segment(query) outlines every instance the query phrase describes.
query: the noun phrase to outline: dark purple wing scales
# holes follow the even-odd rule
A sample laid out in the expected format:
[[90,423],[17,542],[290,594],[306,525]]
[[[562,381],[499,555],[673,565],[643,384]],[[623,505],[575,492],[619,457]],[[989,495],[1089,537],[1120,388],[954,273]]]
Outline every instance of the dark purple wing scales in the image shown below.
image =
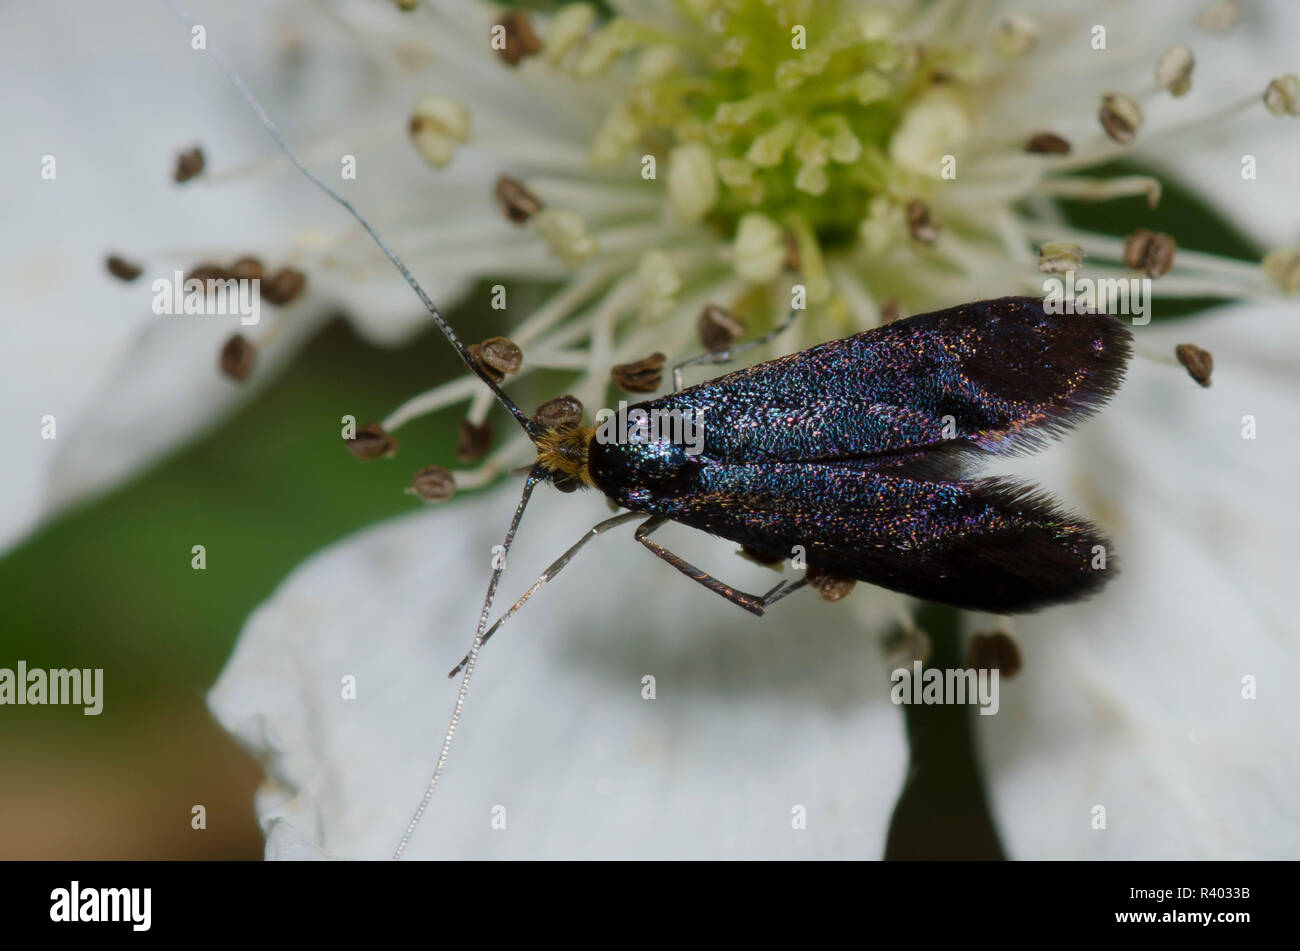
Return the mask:
[[1017,483],[1000,480],[953,482],[914,478],[899,470],[884,470],[847,463],[776,463],[763,467],[717,465],[697,467],[675,495],[619,499],[625,505],[654,512],[777,558],[789,559],[800,545],[809,565],[940,603],[996,613],[1017,613],[1089,595],[1103,584],[1115,561],[1104,559],[1107,569],[1093,570],[1099,545],[1109,552],[1109,542],[1088,522],[1069,516],[1045,496]]
[[1031,448],[1097,410],[1120,384],[1131,351],[1129,331],[1108,315],[1051,315],[1033,298],[1001,298],[919,316],[731,374],[633,408],[692,416],[703,423],[703,452],[691,454],[673,440],[592,441],[588,468],[597,487],[628,509],[652,512],[736,542],[772,558],[787,559],[801,545],[809,565],[937,602],[998,613],[1014,613],[1085,596],[1103,584],[1115,561],[1095,557],[1109,545],[1093,526],[1060,510],[1049,498],[1013,481],[962,479],[963,458],[980,451],[1000,454]]
[[704,455],[716,462],[741,464],[838,459],[871,459],[935,447],[946,442],[999,454],[1030,448],[1091,414],[1108,399],[1121,382],[1131,348],[1129,331],[1110,316],[1098,314],[1049,315],[1035,298],[1010,297],[974,303],[918,316],[748,368],[637,406],[648,409],[702,412],[705,438]]

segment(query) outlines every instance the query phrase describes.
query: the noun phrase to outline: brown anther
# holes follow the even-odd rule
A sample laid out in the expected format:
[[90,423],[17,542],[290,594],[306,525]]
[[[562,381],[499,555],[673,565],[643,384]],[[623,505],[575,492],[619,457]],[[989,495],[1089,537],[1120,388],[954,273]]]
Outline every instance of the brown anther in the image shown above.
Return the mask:
[[502,374],[511,374],[517,372],[522,364],[523,352],[519,346],[507,338],[497,337],[490,338],[478,346],[477,357],[484,366],[492,371]]
[[230,337],[221,348],[219,355],[219,367],[222,373],[233,380],[242,381],[250,375],[255,361],[256,347],[242,335],[236,334]]
[[1195,22],[1203,28],[1216,32],[1223,32],[1229,29],[1236,21],[1239,15],[1239,0],[1215,0],[1199,12]]
[[109,273],[116,278],[123,281],[134,281],[142,272],[141,267],[116,255],[111,255],[106,260],[105,264]]
[[251,256],[246,256],[238,259],[228,269],[228,276],[237,280],[251,280],[256,279],[261,280],[264,276],[263,266],[260,260]]
[[1125,240],[1124,251],[1124,262],[1127,267],[1134,269],[1144,269],[1154,234],[1150,229],[1140,228],[1131,233]]
[[636,393],[649,393],[659,388],[662,376],[662,369],[666,359],[663,353],[656,352],[639,361],[616,365],[611,369],[611,377],[615,383],[627,392]]
[[202,151],[197,145],[188,150],[178,154],[174,175],[174,180],[178,183],[184,183],[197,176],[205,169],[205,159]]
[[1211,353],[1193,344],[1185,343],[1175,346],[1175,355],[1181,365],[1186,368],[1190,376],[1203,387],[1209,387],[1211,382],[1211,376],[1213,369],[1213,358]]
[[528,14],[521,10],[510,10],[497,24],[504,27],[505,47],[496,51],[508,65],[515,66],[525,57],[537,54],[542,48],[541,43],[534,31]]
[[999,670],[1002,677],[1013,678],[1020,671],[1022,664],[1020,652],[1014,640],[1006,633],[999,631],[987,634],[981,633],[974,634],[969,641],[965,666],[977,670]]
[[744,558],[754,563],[768,567],[775,567],[781,565],[786,558],[782,555],[773,555],[747,545],[742,545],[739,554]]
[[399,447],[398,439],[387,433],[378,423],[370,423],[358,427],[353,437],[345,440],[349,451],[358,459],[367,460],[381,457],[390,457],[396,453]]
[[889,324],[899,319],[900,314],[898,302],[896,298],[890,298],[882,303],[880,310],[880,316],[882,324]]
[[540,405],[532,417],[533,421],[546,430],[554,430],[567,423],[580,423],[583,417],[583,404],[575,397],[567,394],[547,401]]
[[268,302],[277,306],[287,305],[300,295],[305,285],[305,276],[302,272],[292,268],[281,268],[268,276],[261,285],[261,295]]
[[923,628],[913,626],[901,633],[886,649],[887,660],[893,667],[910,667],[914,662],[919,661],[924,664],[929,661],[932,651],[932,644],[928,634]]
[[1176,241],[1170,235],[1163,233],[1154,233],[1147,229],[1138,229],[1126,238],[1124,248],[1124,262],[1127,267],[1145,271],[1151,278],[1157,278],[1166,274],[1172,269],[1176,251]]
[[1288,74],[1270,81],[1263,98],[1266,107],[1270,113],[1276,116],[1300,116],[1300,78],[1293,74]]
[[467,348],[471,357],[485,375],[494,382],[499,383],[504,379],[505,374],[488,365],[484,360],[481,343],[470,344]]
[[460,420],[459,442],[454,454],[458,461],[465,463],[473,463],[478,461],[486,455],[491,447],[492,437],[492,428],[489,420],[480,425],[476,425],[467,420]]
[[931,245],[938,239],[939,229],[937,223],[932,220],[929,207],[925,202],[918,200],[913,200],[906,206],[906,219],[912,238],[925,245]]
[[786,230],[783,235],[783,241],[785,250],[784,267],[788,271],[797,273],[800,269],[801,263],[801,255],[794,231]]
[[1105,94],[1099,113],[1099,120],[1106,133],[1116,142],[1126,144],[1132,141],[1142,121],[1141,110],[1137,103],[1129,97],[1121,94]]
[[1158,87],[1169,91],[1175,97],[1181,97],[1190,90],[1190,79],[1195,63],[1194,55],[1191,49],[1183,44],[1166,50],[1157,62],[1155,69],[1155,76]]
[[1041,132],[1032,136],[1024,145],[1024,150],[1029,153],[1042,154],[1068,154],[1071,150],[1070,142],[1055,133],[1047,132]]
[[542,202],[518,180],[512,177],[503,175],[498,178],[495,188],[495,195],[501,209],[508,219],[517,224],[524,224],[543,207]]
[[186,277],[186,280],[196,280],[205,283],[210,280],[223,280],[227,278],[229,272],[223,267],[209,263],[203,263],[192,269]]
[[1176,250],[1176,240],[1171,236],[1164,233],[1157,233],[1154,238],[1147,258],[1145,270],[1150,277],[1157,278],[1167,274],[1173,267]]
[[815,589],[822,600],[829,602],[836,602],[846,597],[853,589],[856,584],[854,579],[835,575],[810,565],[805,569],[805,580]]
[[407,494],[415,495],[427,502],[441,502],[452,498],[455,492],[455,482],[453,474],[448,470],[439,466],[428,466],[418,471],[413,477],[411,486],[405,490]]
[[723,308],[715,305],[707,305],[697,321],[697,329],[702,344],[708,351],[716,351],[724,349],[742,336],[745,330],[744,322]]

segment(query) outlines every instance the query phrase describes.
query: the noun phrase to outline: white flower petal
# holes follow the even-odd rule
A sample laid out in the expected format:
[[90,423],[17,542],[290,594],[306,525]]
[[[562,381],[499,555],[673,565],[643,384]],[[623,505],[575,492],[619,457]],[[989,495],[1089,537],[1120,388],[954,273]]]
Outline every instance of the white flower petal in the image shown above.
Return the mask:
[[[9,124],[22,132],[22,146],[0,154],[0,175],[17,186],[6,197],[6,216],[24,227],[7,229],[0,265],[9,367],[0,436],[11,449],[0,480],[0,551],[12,545],[43,518],[115,484],[201,431],[271,379],[326,318],[344,309],[362,336],[374,344],[400,345],[430,319],[405,284],[347,217],[291,168],[209,56],[190,48],[190,34],[163,8],[92,7],[69,19],[26,7],[6,26],[15,50],[2,67],[9,80]],[[530,230],[512,228],[497,209],[491,187],[509,160],[493,147],[513,115],[558,139],[581,118],[579,97],[557,97],[553,107],[538,84],[513,82],[513,108],[501,111],[472,98],[483,133],[442,176],[425,169],[406,139],[406,120],[417,90],[447,87],[454,94],[497,93],[505,86],[504,70],[484,47],[475,72],[466,72],[464,41],[442,30],[430,32],[435,68],[400,76],[395,49],[377,50],[302,3],[199,9],[209,43],[222,47],[313,167],[330,177],[345,154],[356,156],[357,180],[337,184],[384,232],[444,311],[455,304],[479,275],[559,277],[563,269]],[[282,334],[259,351],[253,376],[241,386],[220,376],[216,355],[224,338],[237,331],[253,337],[281,313],[266,304],[258,327],[242,328],[236,318],[158,317],[150,311],[152,280],[195,267],[200,258],[227,261],[243,253],[258,253],[270,268],[296,263],[308,274],[307,292],[287,310]],[[209,160],[206,176],[178,188],[169,181],[175,153],[197,141]],[[105,274],[103,260],[114,251],[146,268],[137,281],[123,285]],[[57,179],[39,177],[45,153],[57,160]],[[57,439],[41,439],[43,416],[55,416]],[[390,75],[377,83],[373,74],[385,54]],[[228,182],[220,176],[246,166],[257,170]]]
[[[208,144],[212,129],[238,129],[238,109],[165,9],[124,10],[93,6],[72,17],[52,17],[37,7],[16,10],[6,28],[14,43],[6,64],[10,125],[20,130],[23,146],[0,154],[0,175],[16,185],[7,194],[6,218],[24,225],[5,229],[3,276],[7,358],[6,405],[0,436],[9,448],[0,489],[7,500],[0,521],[0,549],[8,546],[40,517],[93,489],[110,484],[215,416],[239,391],[215,369],[220,340],[241,328],[237,318],[161,318],[151,313],[151,280],[197,262],[150,250],[168,246],[241,248],[276,232],[285,210],[267,186],[251,190],[263,203],[229,202],[196,182],[182,189],[169,184],[175,153],[195,140]],[[103,260],[111,250],[140,261],[147,269],[135,283],[122,285],[105,274]],[[248,153],[247,142],[232,134],[208,155],[240,162]],[[296,327],[262,363],[275,363],[299,335]],[[41,440],[41,417],[55,416],[56,440]],[[55,157],[56,178],[40,179],[42,154]]]
[[[1137,360],[1120,395],[1103,415],[1068,442],[1063,458],[1081,507],[1111,527],[1122,566],[1120,576],[1093,602],[1055,609],[1016,623],[1025,666],[1017,680],[1003,684],[1001,713],[979,719],[994,809],[1008,853],[1018,858],[1295,858],[1300,855],[1300,824],[1286,794],[1300,779],[1294,731],[1300,719],[1300,640],[1296,636],[1295,539],[1300,519],[1291,476],[1300,429],[1294,417],[1299,391],[1290,357],[1300,345],[1300,320],[1281,306],[1273,311],[1234,308],[1208,317],[1138,330],[1139,345],[1171,354],[1175,343],[1193,341],[1215,354],[1212,388],[1201,390],[1181,370]],[[1242,440],[1242,416],[1258,419],[1258,439]],[[1243,676],[1258,680],[1258,699],[1243,700]],[[1095,806],[1106,808],[1106,830],[1091,828]]]
[[[408,854],[427,857],[640,857],[879,856],[906,762],[901,719],[890,703],[877,634],[888,628],[885,598],[826,605],[801,591],[758,620],[683,578],[633,542],[629,527],[596,539],[485,648],[445,776]],[[273,833],[267,856],[299,856],[308,842],[335,855],[376,858],[390,855],[427,781],[457,688],[444,674],[469,645],[494,544],[499,542],[518,489],[508,488],[377,526],[327,550],[300,567],[250,620],[209,702],[221,723],[264,761],[270,779],[258,810]],[[566,501],[542,488],[532,506],[503,585],[498,611],[605,508],[591,499]],[[675,528],[662,533],[666,543],[752,591],[770,587],[776,574],[730,555],[735,547]],[[341,700],[341,677],[356,676],[357,700]],[[792,808],[807,808],[808,830],[792,830]],[[643,676],[655,676],[657,700],[641,699]],[[506,830],[491,827],[495,806],[505,807]]]
[[[1213,107],[1254,95],[1256,104],[1243,115],[1222,121],[1172,150],[1168,139],[1146,150],[1138,142],[1141,159],[1171,173],[1243,231],[1269,248],[1294,243],[1298,234],[1294,204],[1290,214],[1279,214],[1278,195],[1294,193],[1300,178],[1300,154],[1295,146],[1295,119],[1272,117],[1262,105],[1264,90],[1272,78],[1296,71],[1300,64],[1294,39],[1300,29],[1300,5],[1284,2],[1242,5],[1240,18],[1227,35],[1218,38],[1202,30],[1183,35],[1198,55],[1189,95],[1175,105],[1166,100],[1161,107],[1188,117],[1213,114]],[[1243,157],[1254,157],[1255,178],[1243,178]]]

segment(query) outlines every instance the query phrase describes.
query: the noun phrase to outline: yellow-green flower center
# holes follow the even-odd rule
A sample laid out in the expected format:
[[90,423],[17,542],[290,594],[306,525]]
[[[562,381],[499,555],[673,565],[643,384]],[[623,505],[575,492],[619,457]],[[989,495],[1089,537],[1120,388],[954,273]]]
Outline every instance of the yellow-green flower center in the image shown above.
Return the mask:
[[[887,15],[862,12],[836,0],[684,0],[679,4],[699,29],[674,35],[618,18],[601,28],[592,38],[575,71],[579,76],[600,74],[616,54],[636,53],[635,81],[629,95],[608,113],[592,144],[591,155],[597,165],[615,164],[639,153],[667,159],[670,200],[679,218],[705,218],[731,237],[743,216],[756,211],[788,229],[797,238],[813,238],[824,248],[854,239],[873,198],[883,194],[900,201],[925,193],[927,179],[938,178],[940,157],[909,146],[901,156],[891,145],[913,106],[942,87],[943,95],[959,102],[962,64],[949,52],[900,40]],[[941,110],[932,126],[918,131],[928,145],[965,123],[959,105],[950,105],[954,121],[946,121]]]

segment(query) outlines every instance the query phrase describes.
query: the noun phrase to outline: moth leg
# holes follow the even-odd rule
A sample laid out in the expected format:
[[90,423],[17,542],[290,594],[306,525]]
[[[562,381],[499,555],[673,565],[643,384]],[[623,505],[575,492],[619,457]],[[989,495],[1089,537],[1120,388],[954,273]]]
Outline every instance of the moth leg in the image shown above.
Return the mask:
[[805,580],[789,582],[782,581],[762,596],[757,596],[740,591],[720,581],[658,544],[650,540],[648,536],[668,520],[662,516],[652,516],[635,529],[635,538],[652,552],[688,577],[729,601],[758,616],[762,616],[770,605],[806,584]]
[[675,365],[673,369],[674,391],[683,389],[681,372],[685,367],[701,364],[721,364],[731,361],[736,355],[765,344],[774,339],[787,329],[796,319],[798,311],[793,308],[780,324],[758,338],[715,351],[711,351],[695,356]]
[[[614,516],[596,524],[549,566],[543,572],[519,599],[485,632],[482,640],[483,644],[518,611],[527,600],[558,573],[587,542],[598,535],[627,522],[644,516],[643,512],[628,511]],[[468,653],[447,675],[454,678],[469,660]]]
[[764,607],[768,607],[795,591],[806,586],[808,582],[802,578],[796,581],[788,582],[783,581],[767,592],[763,597],[763,601]]

